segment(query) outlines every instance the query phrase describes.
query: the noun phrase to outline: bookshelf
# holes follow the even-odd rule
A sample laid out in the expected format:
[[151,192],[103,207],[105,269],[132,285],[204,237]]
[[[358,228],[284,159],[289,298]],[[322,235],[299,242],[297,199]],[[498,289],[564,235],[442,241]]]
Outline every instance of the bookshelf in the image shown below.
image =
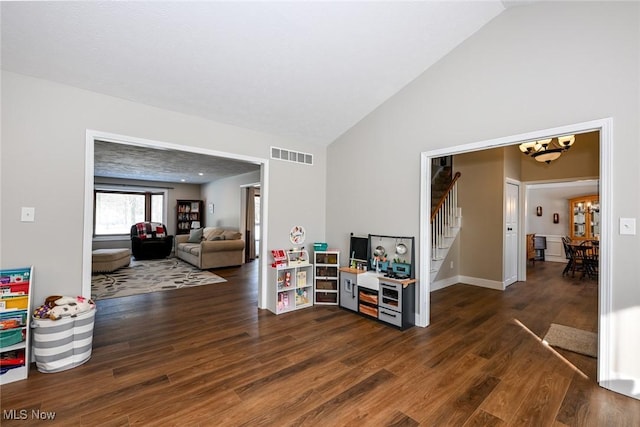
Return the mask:
[[28,378],[31,334],[30,327],[31,292],[33,281],[33,267],[24,267],[26,268],[8,269],[0,270],[0,358],[2,362],[0,366],[0,384],[6,384]]
[[269,283],[269,292],[267,298],[267,308],[275,314],[280,314],[312,306],[313,304],[313,266],[307,262],[289,266],[290,265],[283,264],[270,268]]
[[177,200],[177,210],[176,233],[177,235],[184,234],[189,234],[190,230],[204,227],[203,217],[204,219],[203,204],[203,200]]

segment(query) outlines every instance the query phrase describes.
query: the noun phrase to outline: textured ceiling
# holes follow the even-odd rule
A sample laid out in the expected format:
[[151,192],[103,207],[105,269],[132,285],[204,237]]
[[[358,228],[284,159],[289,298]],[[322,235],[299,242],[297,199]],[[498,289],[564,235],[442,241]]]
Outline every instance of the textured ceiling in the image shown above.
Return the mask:
[[261,166],[246,162],[182,151],[149,149],[145,147],[106,142],[96,141],[94,145],[94,176],[99,177],[121,178],[152,181],[173,182],[182,182],[188,184],[200,184],[215,181],[219,179],[259,170]]
[[326,146],[514,2],[486,1],[268,2],[1,2],[2,38],[2,69],[42,78],[142,103],[316,144]]

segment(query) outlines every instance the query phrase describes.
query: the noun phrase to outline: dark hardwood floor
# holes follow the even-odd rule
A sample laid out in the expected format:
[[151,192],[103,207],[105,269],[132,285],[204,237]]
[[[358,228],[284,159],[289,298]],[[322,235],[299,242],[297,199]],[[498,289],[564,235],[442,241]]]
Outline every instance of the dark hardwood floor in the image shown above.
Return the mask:
[[[540,342],[552,322],[597,332],[597,282],[561,277],[562,264],[537,262],[526,283],[516,283],[503,292],[459,284],[432,293],[431,327],[399,331],[335,307],[319,306],[279,316],[257,309],[257,262],[238,268],[216,270],[228,283],[99,301],[92,357],[86,364],[61,373],[43,374],[32,368],[28,380],[2,386],[2,426],[46,424],[55,425],[125,425],[236,426],[243,425],[456,426],[469,425],[496,426],[524,425],[539,426],[640,426],[640,402],[596,386],[596,359],[547,347]],[[39,421],[31,418],[31,409],[55,413],[54,421]],[[10,420],[5,416],[10,409],[29,411],[27,420]]]

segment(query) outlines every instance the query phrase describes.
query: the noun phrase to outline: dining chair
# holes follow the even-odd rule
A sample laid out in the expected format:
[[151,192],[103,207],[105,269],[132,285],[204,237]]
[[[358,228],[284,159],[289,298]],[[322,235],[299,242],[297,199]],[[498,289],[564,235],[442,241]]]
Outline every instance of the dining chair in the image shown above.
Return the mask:
[[562,277],[563,276],[573,269],[573,265],[574,259],[573,249],[570,245],[571,239],[567,236],[562,237],[562,241],[565,253],[565,256],[567,260],[567,263],[562,273]]
[[587,264],[586,259],[588,255],[587,254],[590,248],[587,241],[585,241],[578,245],[570,245],[573,253],[572,272],[572,277],[575,277],[576,270],[581,272],[581,279],[587,274]]
[[589,246],[585,253],[584,265],[585,269],[585,274],[592,278],[597,278],[599,271],[599,241],[591,241]]

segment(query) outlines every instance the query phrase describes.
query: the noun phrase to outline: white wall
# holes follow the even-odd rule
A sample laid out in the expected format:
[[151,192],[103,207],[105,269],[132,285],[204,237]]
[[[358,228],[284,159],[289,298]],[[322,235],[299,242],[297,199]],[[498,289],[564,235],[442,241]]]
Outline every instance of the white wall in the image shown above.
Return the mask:
[[[542,184],[527,185],[526,196],[527,201],[526,224],[526,234],[552,235],[565,236],[569,234],[570,223],[569,210],[569,199],[575,197],[586,195],[593,195],[599,193],[597,180],[589,185],[579,185],[579,183],[564,183]],[[559,224],[553,224],[553,213],[559,213]],[[542,216],[536,216],[536,206],[542,206]]]
[[[192,147],[268,159],[271,145],[307,152],[314,155],[314,166],[269,160],[269,182],[275,183],[274,188],[268,195],[270,210],[266,224],[269,231],[268,247],[289,247],[289,229],[299,223],[306,227],[310,241],[325,239],[325,197],[326,159],[324,147],[310,145],[303,141],[281,138],[127,101],[55,83],[2,71],[2,96],[1,221],[1,264],[3,268],[34,264],[34,289],[35,304],[52,294],[79,295],[82,289],[83,233],[85,182],[85,140],[88,129]],[[35,207],[35,223],[20,222],[21,206]],[[288,191],[279,191],[285,184]],[[269,259],[260,259],[265,265]],[[313,192],[307,187],[312,184]]]
[[[202,186],[202,196],[207,214],[206,226],[211,227],[218,227],[233,228],[244,232],[244,227],[241,223],[242,212],[241,210],[244,205],[241,200],[242,191],[241,186],[260,182],[260,171],[257,171],[214,181]],[[212,216],[209,212],[209,204],[214,204],[214,212]]]
[[[327,240],[333,245],[348,249],[348,232],[419,235],[420,153],[539,130],[612,117],[614,126],[612,185],[612,218],[627,217],[637,218],[640,214],[640,199],[637,195],[640,184],[640,128],[637,121],[640,116],[640,4],[633,2],[541,2],[536,4],[508,9],[354,127],[329,147],[327,179]],[[637,338],[640,321],[640,291],[638,287],[640,243],[637,236],[620,236],[614,223],[612,257],[613,313],[603,313],[610,318],[617,332],[612,344],[615,349],[608,386],[623,393],[640,395],[640,342]],[[428,266],[420,266],[418,280],[428,280]]]

